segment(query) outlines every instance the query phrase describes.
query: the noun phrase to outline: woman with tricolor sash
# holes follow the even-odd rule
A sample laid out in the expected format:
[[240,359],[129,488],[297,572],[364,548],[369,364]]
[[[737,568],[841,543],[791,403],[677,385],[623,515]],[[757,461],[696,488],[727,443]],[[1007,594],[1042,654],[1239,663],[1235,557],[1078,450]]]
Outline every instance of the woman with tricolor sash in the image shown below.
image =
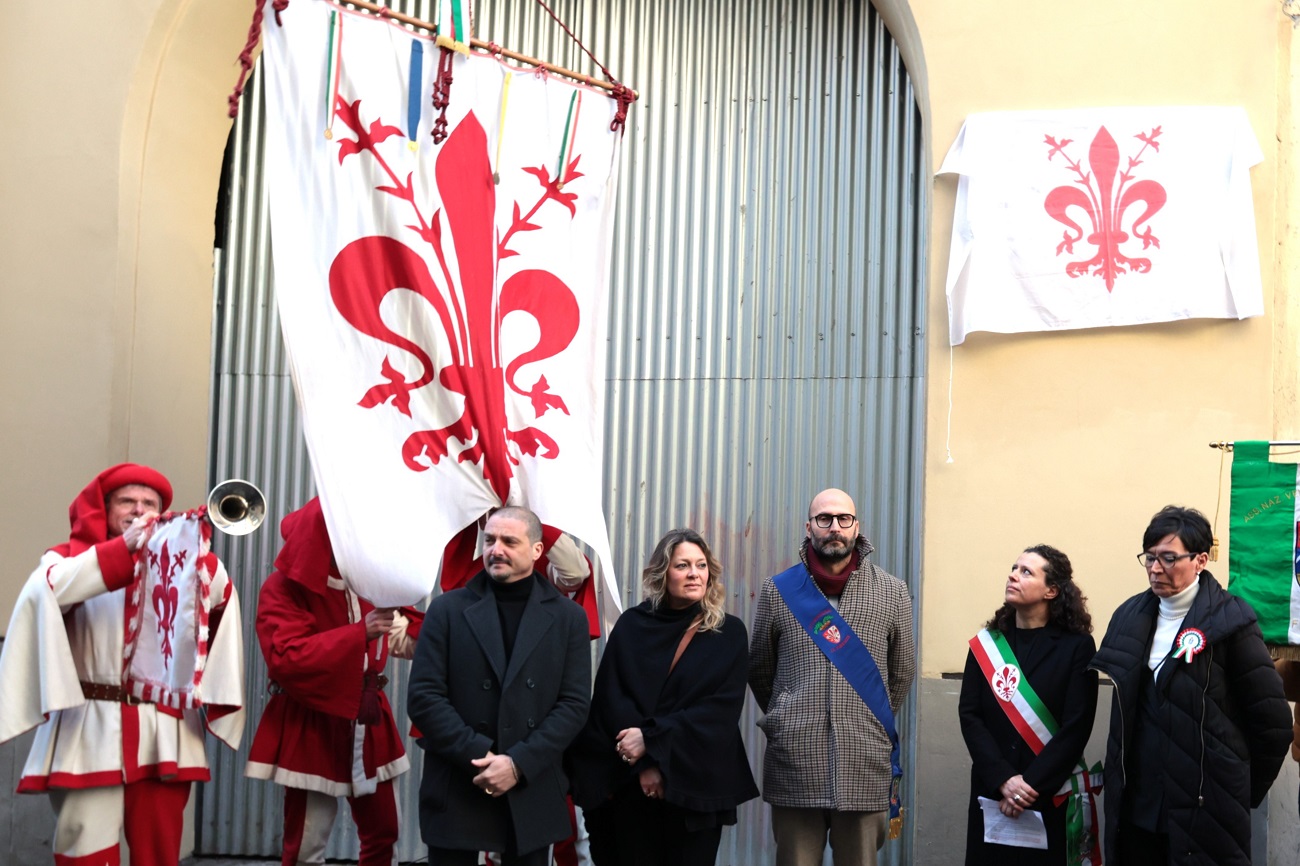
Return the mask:
[[[959,702],[960,724],[972,761],[966,864],[1096,864],[1096,804],[1092,795],[1100,774],[1086,771],[1081,758],[1093,726],[1099,678],[1087,668],[1096,650],[1085,598],[1074,581],[1069,557],[1051,546],[1039,545],[1026,549],[1013,564],[1004,589],[1004,603],[970,643]],[[1046,849],[986,842],[986,820],[980,797],[997,804],[990,821],[1019,820],[1027,810],[1040,815],[1046,832]]]

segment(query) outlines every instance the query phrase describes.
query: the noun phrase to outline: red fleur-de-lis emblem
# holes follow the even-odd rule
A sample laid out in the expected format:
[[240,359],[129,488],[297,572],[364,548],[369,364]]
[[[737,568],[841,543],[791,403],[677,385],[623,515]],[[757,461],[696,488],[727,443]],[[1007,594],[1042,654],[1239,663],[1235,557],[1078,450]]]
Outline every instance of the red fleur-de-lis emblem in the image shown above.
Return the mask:
[[175,576],[182,571],[187,557],[187,552],[183,550],[174,554],[169,554],[167,541],[163,541],[159,552],[149,551],[148,556],[150,569],[158,575],[153,589],[151,601],[157,621],[157,627],[161,642],[160,650],[165,666],[169,668],[173,652],[172,641],[179,604],[179,592],[173,581]]
[[1012,700],[1018,691],[1021,677],[1020,671],[1015,665],[1007,664],[995,672],[993,680],[993,689],[996,696],[1007,703]]
[[[1143,164],[1142,156],[1149,149],[1158,152],[1161,127],[1133,136],[1143,143],[1135,156],[1128,157],[1125,169],[1119,170],[1120,154],[1118,146],[1104,125],[1095,135],[1088,151],[1088,170],[1082,163],[1071,158],[1066,149],[1074,140],[1045,135],[1049,161],[1059,153],[1075,176],[1073,183],[1059,186],[1049,192],[1044,202],[1047,214],[1067,227],[1055,252],[1074,254],[1074,243],[1082,241],[1097,248],[1096,254],[1087,259],[1068,262],[1065,269],[1068,276],[1075,278],[1090,274],[1102,278],[1108,292],[1112,291],[1117,277],[1127,272],[1146,273],[1152,269],[1150,258],[1126,256],[1120,248],[1133,237],[1142,240],[1142,250],[1161,245],[1147,223],[1166,203],[1166,191],[1160,183],[1149,179],[1133,180],[1135,168]],[[1092,225],[1088,234],[1071,214],[1071,208],[1082,209]],[[1144,207],[1131,221],[1125,221],[1126,214],[1139,201]]]
[[[338,99],[337,115],[357,137],[338,141],[340,166],[349,155],[368,153],[392,181],[376,190],[405,202],[416,222],[406,226],[431,250],[438,265],[436,275],[412,246],[389,236],[368,236],[349,243],[336,255],[329,273],[331,298],[338,311],[353,328],[412,356],[420,372],[410,380],[385,357],[377,374],[383,380],[361,395],[358,406],[369,409],[385,405],[412,417],[411,397],[425,387],[439,387],[464,398],[460,416],[448,425],[409,434],[400,451],[406,466],[415,472],[427,470],[454,452],[458,462],[475,464],[501,501],[506,501],[514,468],[523,456],[555,460],[561,447],[547,432],[532,425],[513,430],[506,415],[506,389],[529,399],[537,419],[553,408],[568,414],[568,407],[542,374],[531,387],[521,386],[516,379],[522,366],[551,358],[567,348],[578,331],[581,310],[572,290],[552,272],[536,269],[517,271],[495,292],[498,263],[516,254],[508,245],[516,234],[543,228],[532,220],[547,202],[554,202],[575,216],[577,195],[562,188],[582,176],[576,156],[555,179],[545,167],[527,168],[542,187],[538,197],[525,212],[515,201],[511,226],[498,238],[495,224],[496,194],[484,130],[472,112],[457,125],[441,148],[435,164],[435,179],[443,207],[427,218],[416,199],[411,173],[402,181],[390,167],[377,145],[401,131],[376,119],[367,128],[360,117],[360,100],[351,103]],[[381,318],[380,307],[388,293],[399,288],[414,291],[433,308],[449,349],[450,363],[437,363],[430,348],[393,331]],[[524,312],[537,321],[537,345],[512,357],[505,357],[501,345],[501,322],[512,312]],[[455,268],[450,265],[448,241],[454,254]]]

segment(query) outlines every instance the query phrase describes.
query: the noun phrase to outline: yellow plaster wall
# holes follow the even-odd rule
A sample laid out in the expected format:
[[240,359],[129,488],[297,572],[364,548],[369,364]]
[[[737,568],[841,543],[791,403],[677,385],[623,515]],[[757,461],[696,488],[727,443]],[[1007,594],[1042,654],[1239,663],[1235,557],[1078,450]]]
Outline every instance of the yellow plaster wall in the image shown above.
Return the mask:
[[1278,99],[1277,159],[1278,193],[1276,197],[1273,265],[1276,287],[1272,304],[1274,389],[1273,410],[1273,436],[1278,439],[1300,440],[1300,287],[1300,221],[1300,179],[1297,175],[1300,163],[1295,156],[1300,143],[1300,53],[1296,49],[1293,23],[1287,18],[1279,23],[1277,77]]
[[[174,482],[177,508],[199,506],[205,493],[210,382],[213,222],[221,159],[230,124],[225,105],[252,5],[221,0],[69,0],[52,13],[49,4],[11,3],[0,9],[0,115],[9,121],[0,149],[0,345],[4,495],[0,505],[0,627],[41,551],[67,538],[66,506],[93,475],[110,464],[128,460],[156,466]],[[190,818],[181,847],[186,855],[194,845]]]
[[[945,450],[949,356],[944,288],[957,178],[937,177],[931,199],[928,432],[925,473],[921,658],[924,675],[962,669],[966,640],[1000,603],[1008,567],[1022,547],[1044,541],[1070,554],[1100,637],[1115,606],[1147,585],[1135,558],[1147,519],[1168,502],[1195,506],[1215,517],[1220,457],[1206,443],[1221,439],[1295,437],[1295,338],[1292,235],[1294,168],[1281,162],[1280,136],[1296,139],[1289,98],[1291,26],[1275,0],[1101,1],[1070,5],[1023,0],[954,3],[947,0],[915,0],[911,5],[924,54],[929,87],[930,166],[938,167],[969,112],[1120,105],[1217,104],[1245,106],[1266,160],[1251,171],[1267,316],[1244,321],[1199,321],[1035,335],[972,334],[952,355],[951,464]],[[1223,556],[1209,569],[1227,582]]]
[[213,218],[221,157],[230,123],[224,109],[252,6],[223,0],[117,0],[70,0],[61,4],[9,3],[0,8],[0,113],[7,120],[0,151],[0,345],[4,497],[0,498],[0,627],[42,549],[67,539],[67,504],[98,470],[124,459],[152,464],[170,475],[180,507],[196,507],[204,497],[210,379]]

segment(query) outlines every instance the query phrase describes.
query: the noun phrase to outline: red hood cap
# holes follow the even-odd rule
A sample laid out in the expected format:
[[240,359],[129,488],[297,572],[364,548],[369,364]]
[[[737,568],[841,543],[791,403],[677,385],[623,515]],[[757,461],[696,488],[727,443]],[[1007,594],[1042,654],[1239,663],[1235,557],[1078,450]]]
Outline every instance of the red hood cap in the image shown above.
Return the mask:
[[161,497],[161,511],[166,511],[172,501],[174,490],[165,475],[150,467],[131,463],[122,463],[104,470],[89,483],[69,506],[70,535],[68,543],[50,549],[64,556],[74,556],[95,545],[107,541],[106,500],[113,491],[128,485],[137,484],[151,488]]
[[327,588],[327,580],[330,574],[335,571],[332,548],[321,505],[318,497],[314,497],[301,508],[285,516],[281,523],[281,533],[284,543],[274,563],[276,570],[313,592],[323,594]]

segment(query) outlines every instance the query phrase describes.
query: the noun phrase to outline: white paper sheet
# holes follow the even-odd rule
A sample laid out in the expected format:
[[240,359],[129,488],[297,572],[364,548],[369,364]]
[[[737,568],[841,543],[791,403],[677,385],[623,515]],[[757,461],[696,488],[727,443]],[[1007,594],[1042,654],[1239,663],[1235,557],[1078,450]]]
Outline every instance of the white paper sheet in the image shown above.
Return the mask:
[[1048,843],[1044,822],[1040,813],[1027,809],[1017,818],[1008,817],[999,811],[999,802],[979,796],[978,801],[983,813],[985,842],[1025,848],[1047,849]]

